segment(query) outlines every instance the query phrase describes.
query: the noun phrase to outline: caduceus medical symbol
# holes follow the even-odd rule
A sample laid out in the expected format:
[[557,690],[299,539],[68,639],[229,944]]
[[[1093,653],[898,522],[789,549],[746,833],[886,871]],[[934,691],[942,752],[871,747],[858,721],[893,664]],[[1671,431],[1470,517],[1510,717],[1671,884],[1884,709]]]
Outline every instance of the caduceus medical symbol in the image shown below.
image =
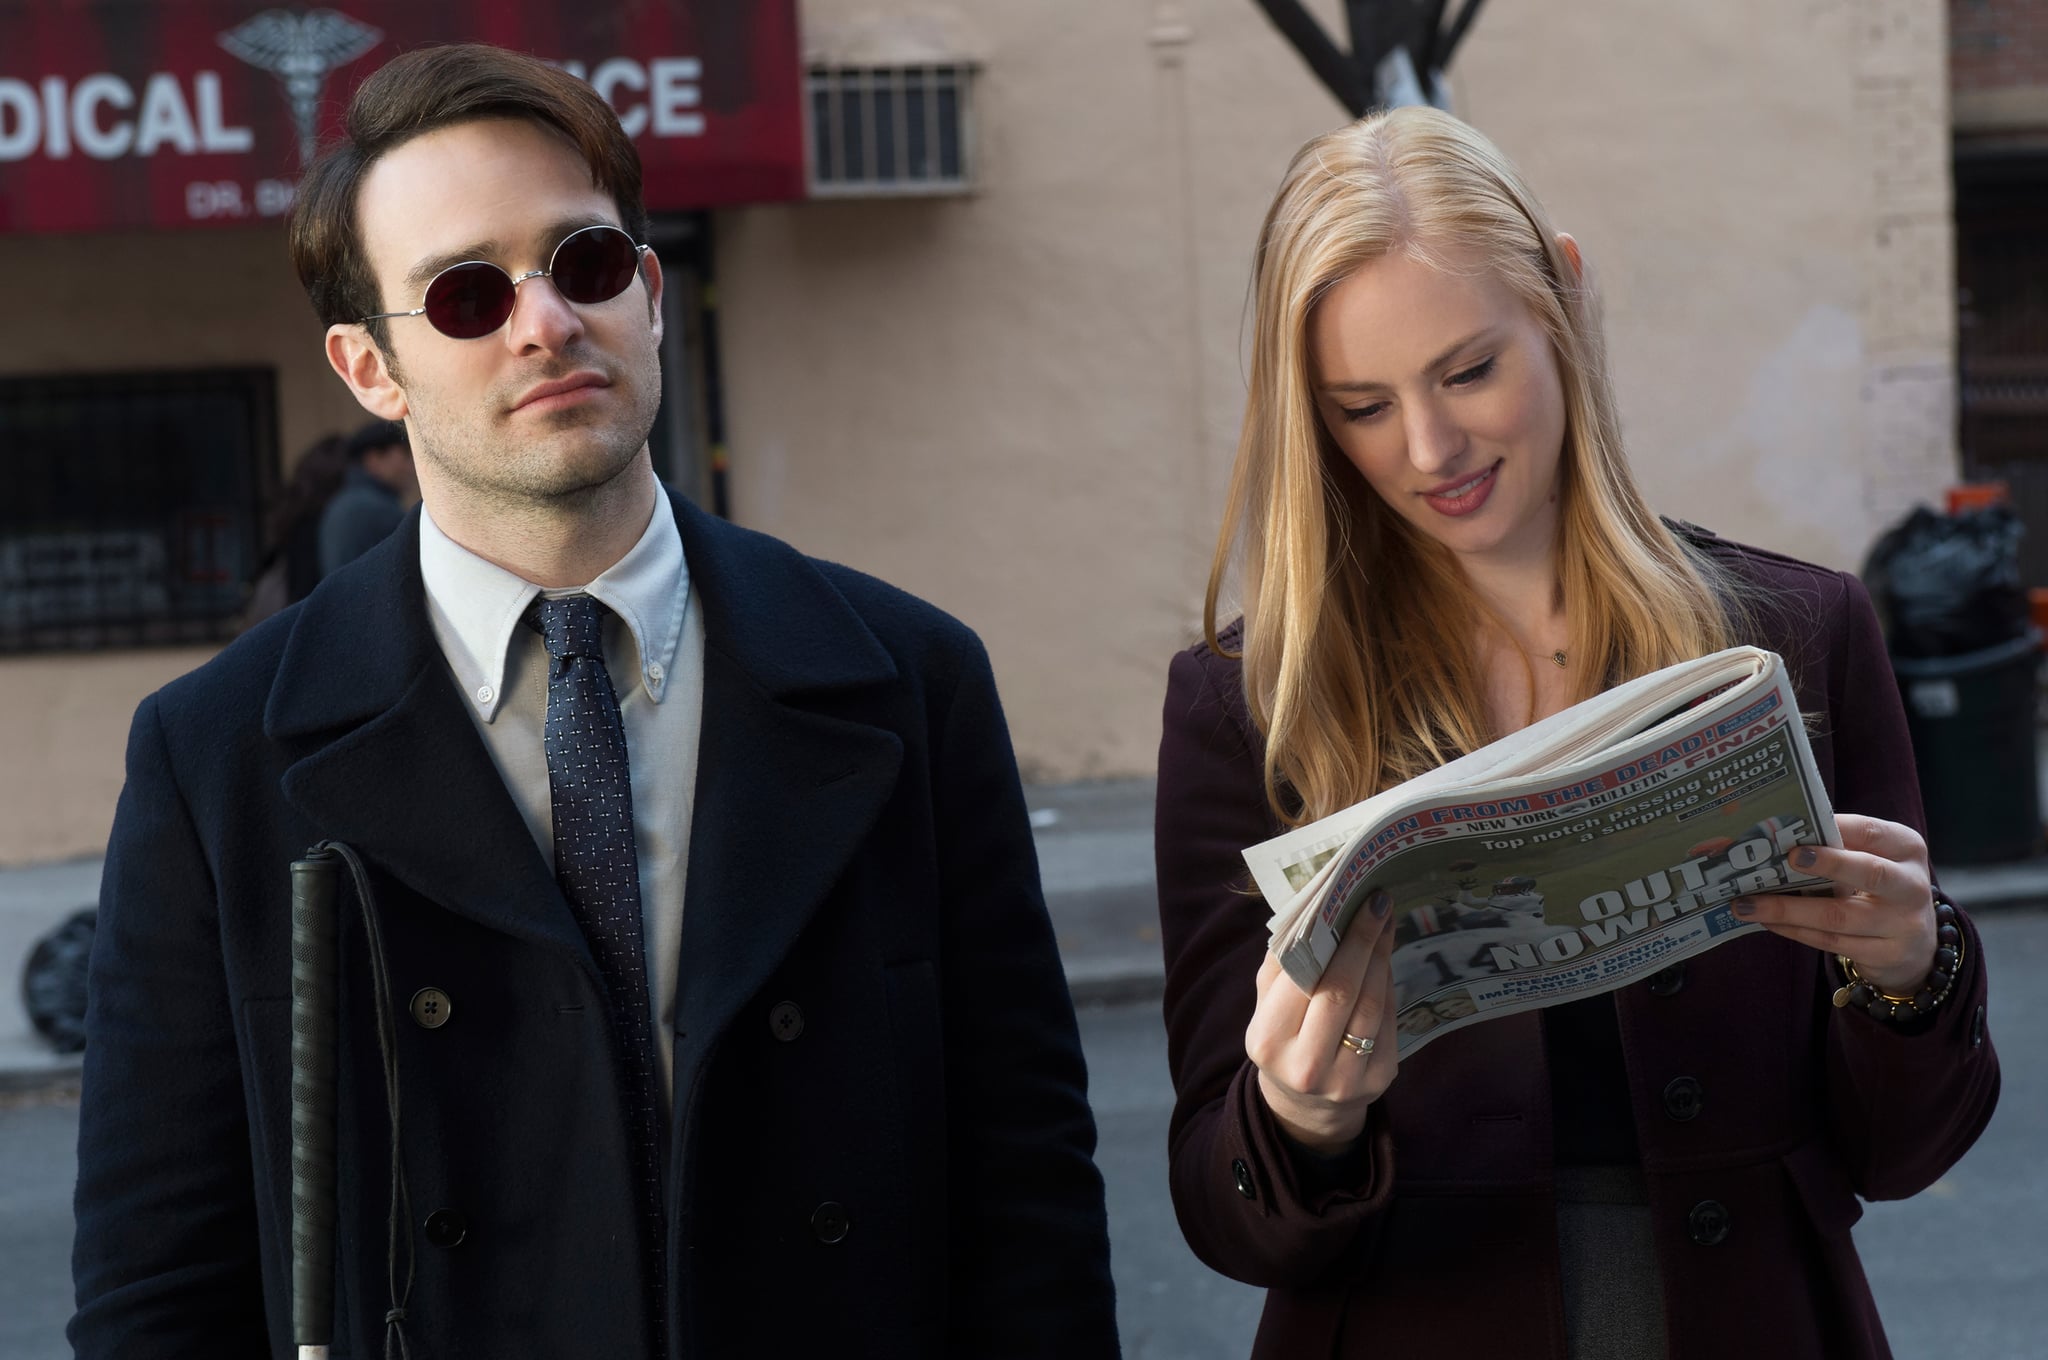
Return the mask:
[[220,46],[243,61],[277,75],[284,86],[298,133],[301,166],[310,165],[317,151],[317,115],[321,91],[328,73],[366,54],[382,40],[382,32],[341,13],[325,9],[302,12],[274,9],[260,13],[217,37]]

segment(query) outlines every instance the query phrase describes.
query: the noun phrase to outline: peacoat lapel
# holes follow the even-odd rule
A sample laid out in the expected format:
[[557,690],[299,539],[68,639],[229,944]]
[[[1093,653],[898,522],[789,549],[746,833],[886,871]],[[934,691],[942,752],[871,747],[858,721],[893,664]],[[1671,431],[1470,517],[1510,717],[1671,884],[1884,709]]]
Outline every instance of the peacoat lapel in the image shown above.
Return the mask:
[[568,957],[597,978],[594,962],[570,911],[465,709],[428,621],[419,563],[418,511],[384,543],[326,580],[304,601],[283,654],[264,715],[265,735],[280,743],[312,745],[283,776],[282,793],[326,839],[343,841],[421,896],[477,923]]
[[686,886],[677,1011],[676,1093],[686,1101],[702,1056],[783,959],[874,824],[895,785],[903,748],[895,732],[840,715],[848,692],[889,682],[896,674],[893,659],[815,564],[780,542],[715,519],[680,497],[673,497],[697,608],[702,608],[706,642],[701,738]]

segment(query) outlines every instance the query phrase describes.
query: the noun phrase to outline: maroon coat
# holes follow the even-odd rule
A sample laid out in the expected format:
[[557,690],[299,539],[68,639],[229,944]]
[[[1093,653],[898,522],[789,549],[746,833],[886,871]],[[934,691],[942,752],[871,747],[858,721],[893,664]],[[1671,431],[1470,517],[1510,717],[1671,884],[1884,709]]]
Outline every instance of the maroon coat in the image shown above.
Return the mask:
[[[1349,1187],[1313,1192],[1299,1177],[1244,1052],[1269,909],[1251,894],[1240,850],[1281,830],[1261,796],[1262,740],[1246,714],[1239,664],[1196,646],[1172,660],[1157,787],[1157,870],[1167,975],[1164,1005],[1177,1101],[1170,1129],[1171,1190],[1181,1226],[1196,1255],[1222,1273],[1270,1289],[1253,1356],[1336,1357],[1503,1354],[1565,1356],[1553,1187],[1551,1096],[1540,1011],[1487,1022],[1445,1035],[1410,1060],[1367,1118],[1365,1173]],[[1850,1233],[1864,1199],[1904,1198],[1928,1186],[1969,1148],[1994,1111],[2000,1074],[1985,1028],[1986,981],[1977,934],[1965,920],[1965,970],[1929,1030],[1909,1035],[1831,1004],[1833,964],[1819,952],[1760,931],[1684,962],[1677,990],[1637,983],[1615,993],[1631,1103],[1663,1277],[1671,1360],[1737,1355],[1875,1357],[1890,1355]],[[1805,712],[1821,716],[1812,751],[1837,809],[1925,827],[1901,705],[1869,600],[1856,578],[1702,535],[1700,542],[1756,588],[1757,641],[1787,658]],[[1662,1091],[1681,1075],[1699,1082],[1700,1112],[1682,1121],[1666,1114]],[[1711,1200],[1725,1211],[1725,1235],[1695,1231],[1695,1208]]]

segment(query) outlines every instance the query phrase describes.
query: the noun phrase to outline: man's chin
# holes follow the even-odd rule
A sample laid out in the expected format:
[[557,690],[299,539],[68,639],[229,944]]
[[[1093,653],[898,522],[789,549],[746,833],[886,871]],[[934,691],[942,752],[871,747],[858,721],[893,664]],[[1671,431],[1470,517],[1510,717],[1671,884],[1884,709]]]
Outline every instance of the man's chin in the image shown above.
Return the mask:
[[531,490],[544,499],[569,500],[597,493],[616,482],[631,470],[645,444],[626,446],[577,439],[531,465]]

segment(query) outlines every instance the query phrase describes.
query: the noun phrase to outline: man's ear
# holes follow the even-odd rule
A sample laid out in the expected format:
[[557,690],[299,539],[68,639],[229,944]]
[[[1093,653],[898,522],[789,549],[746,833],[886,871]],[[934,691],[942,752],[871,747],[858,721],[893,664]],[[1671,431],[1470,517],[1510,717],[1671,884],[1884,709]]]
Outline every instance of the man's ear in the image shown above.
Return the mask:
[[405,392],[395,379],[385,354],[361,324],[336,324],[327,330],[324,350],[332,368],[347,385],[361,406],[371,414],[385,420],[403,421],[409,409]]
[[641,271],[648,290],[650,319],[654,339],[658,345],[663,336],[664,322],[662,308],[664,281],[661,267],[656,252],[650,249],[642,256]]
[[1557,244],[1568,259],[1572,268],[1575,283],[1583,285],[1585,276],[1584,264],[1580,248],[1574,238],[1569,233],[1559,232],[1556,238]]

